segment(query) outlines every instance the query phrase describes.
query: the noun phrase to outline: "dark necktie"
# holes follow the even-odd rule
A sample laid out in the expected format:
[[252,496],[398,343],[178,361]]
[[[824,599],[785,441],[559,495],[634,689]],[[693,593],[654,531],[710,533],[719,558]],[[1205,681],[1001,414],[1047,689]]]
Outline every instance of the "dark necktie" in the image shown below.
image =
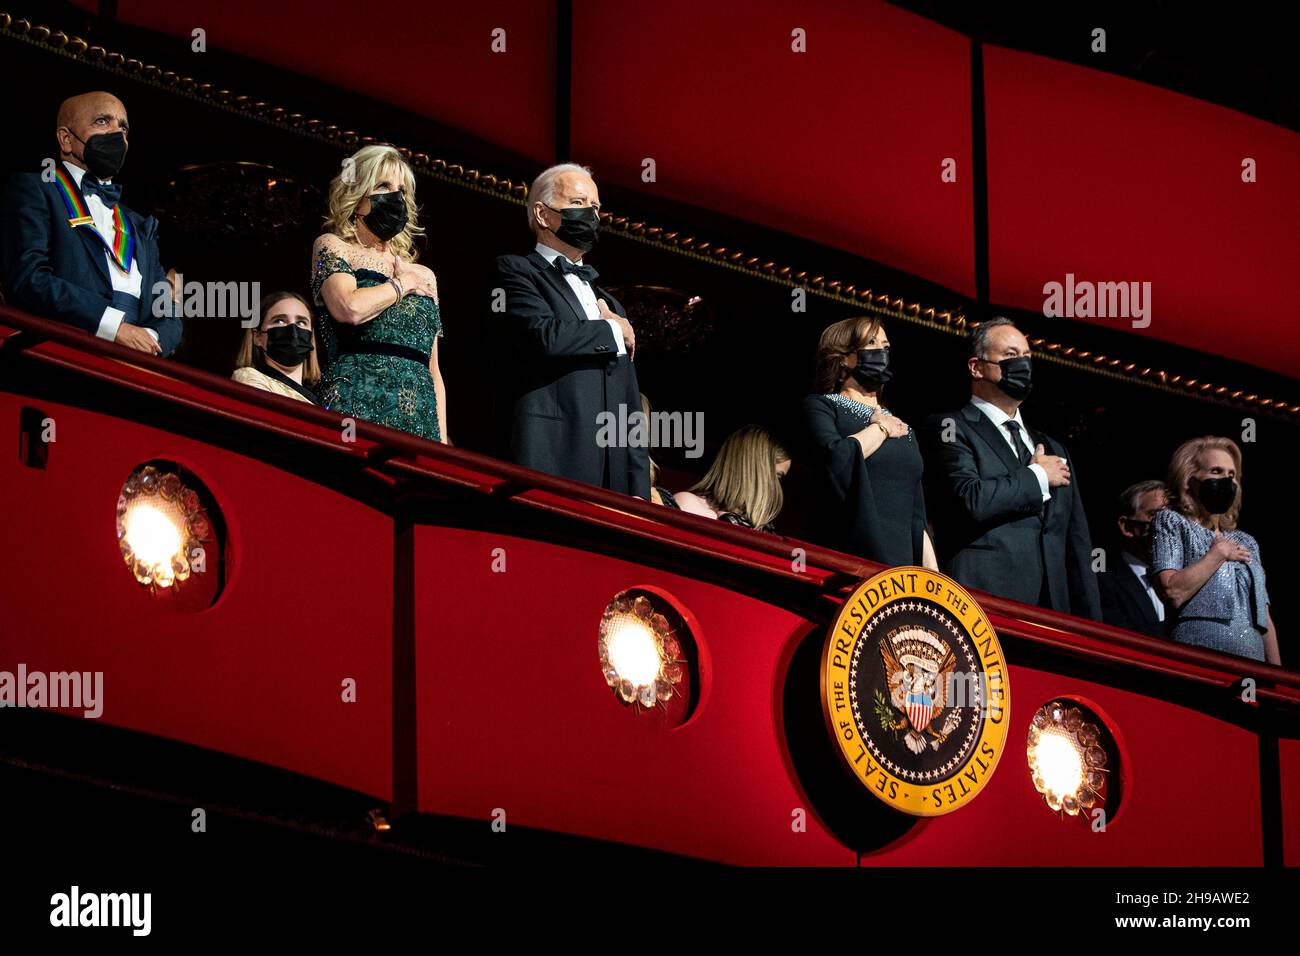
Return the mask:
[[81,185],[82,191],[87,197],[91,195],[99,195],[105,205],[111,208],[119,202],[123,188],[120,184],[100,182],[90,174],[86,174],[83,178]]
[[1021,465],[1026,466],[1030,464],[1031,458],[1029,451],[1020,438],[1021,425],[1014,420],[1009,420],[1004,424],[1011,437],[1011,440]]
[[559,255],[554,260],[555,267],[559,269],[564,275],[575,275],[589,283],[593,283],[599,274],[594,268],[588,265],[580,265],[572,263],[565,255]]

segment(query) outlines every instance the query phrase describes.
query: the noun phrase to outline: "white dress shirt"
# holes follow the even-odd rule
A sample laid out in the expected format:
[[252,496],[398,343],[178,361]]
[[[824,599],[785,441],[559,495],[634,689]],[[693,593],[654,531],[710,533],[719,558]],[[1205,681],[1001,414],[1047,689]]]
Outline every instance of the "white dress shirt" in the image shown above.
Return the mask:
[[1144,563],[1136,557],[1126,551],[1122,553],[1123,559],[1131,571],[1138,577],[1139,583],[1145,591],[1154,608],[1158,620],[1162,622],[1165,620],[1165,609],[1163,604],[1151,583],[1148,565]]
[[[574,274],[565,274],[564,277],[577,296],[588,320],[605,321],[609,324],[617,345],[618,355],[626,355],[626,348],[621,329],[616,321],[609,319],[602,319],[595,293],[590,283]],[[560,251],[539,242],[536,247],[536,251],[547,259],[548,265],[553,265],[555,259],[562,255]],[[583,265],[580,258],[575,265]]]
[[[1006,427],[1007,421],[1014,421],[1020,426],[1018,433],[1022,444],[1032,457],[1035,450],[1018,408],[1014,416],[1009,416],[995,405],[976,396],[971,396],[971,403],[992,422],[1012,450],[1016,450],[1010,432]],[[1028,466],[1038,479],[1043,501],[1047,501],[1051,498],[1049,483],[1045,469],[1037,463],[1033,463]]]
[[[123,271],[120,265],[105,246],[103,251],[108,267],[112,288],[116,292],[124,292],[139,299],[142,287],[142,276],[138,267],[138,256],[132,256],[129,273]],[[113,219],[112,207],[107,206],[98,194],[86,194],[83,190],[83,197],[88,212],[94,221],[93,227],[104,239],[111,247],[116,235]],[[125,316],[123,310],[109,306],[102,316],[96,333],[98,337],[113,341]],[[65,161],[64,166],[80,188],[85,169]],[[158,341],[158,335],[153,329],[145,329]]]

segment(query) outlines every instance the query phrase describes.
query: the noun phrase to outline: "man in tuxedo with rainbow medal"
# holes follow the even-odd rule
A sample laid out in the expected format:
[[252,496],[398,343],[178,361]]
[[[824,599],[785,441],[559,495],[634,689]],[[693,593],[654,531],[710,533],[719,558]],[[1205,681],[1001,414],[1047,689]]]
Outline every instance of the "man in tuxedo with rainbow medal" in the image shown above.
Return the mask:
[[0,277],[7,303],[42,317],[61,321],[119,345],[166,357],[175,350],[181,338],[181,319],[171,300],[156,241],[157,219],[138,216],[121,202],[122,186],[113,181],[127,156],[129,126],[124,105],[113,95],[95,91],[68,99],[60,107],[56,131],[59,159],[39,172],[13,174],[6,183],[0,206]]

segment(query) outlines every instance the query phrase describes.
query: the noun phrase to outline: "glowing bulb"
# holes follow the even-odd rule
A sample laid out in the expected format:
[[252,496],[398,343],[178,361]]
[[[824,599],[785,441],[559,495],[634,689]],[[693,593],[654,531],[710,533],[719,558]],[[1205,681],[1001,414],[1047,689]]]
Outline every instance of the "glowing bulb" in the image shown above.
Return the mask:
[[655,710],[659,704],[672,700],[677,692],[677,685],[686,679],[687,660],[679,637],[675,636],[666,608],[649,595],[630,590],[619,593],[607,606],[600,619],[598,648],[601,672],[607,685],[614,691],[616,697],[635,711]]
[[661,662],[657,644],[651,630],[638,619],[630,616],[622,616],[615,623],[608,639],[608,661],[620,678],[631,683],[636,688],[652,685],[659,672]]
[[129,508],[124,520],[126,540],[136,557],[150,567],[164,566],[170,569],[173,557],[182,549],[182,533],[178,521],[179,516],[171,508],[166,512],[151,502],[140,502]]
[[1060,795],[1074,795],[1084,782],[1084,766],[1077,746],[1069,734],[1050,728],[1043,732],[1035,748],[1035,760],[1038,771],[1049,793]]

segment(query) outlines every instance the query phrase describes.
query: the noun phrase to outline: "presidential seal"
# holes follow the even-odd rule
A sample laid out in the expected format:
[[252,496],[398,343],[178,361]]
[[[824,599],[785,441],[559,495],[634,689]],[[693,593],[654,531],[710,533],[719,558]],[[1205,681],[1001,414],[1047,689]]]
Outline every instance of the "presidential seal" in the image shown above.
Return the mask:
[[1010,707],[1008,675],[998,637],[977,603],[954,580],[915,566],[885,571],[863,582],[846,601],[828,635],[822,655],[821,688],[826,723],[849,770],[872,794],[899,810],[918,816],[936,816],[954,811],[975,797],[995,770],[1004,747]]

